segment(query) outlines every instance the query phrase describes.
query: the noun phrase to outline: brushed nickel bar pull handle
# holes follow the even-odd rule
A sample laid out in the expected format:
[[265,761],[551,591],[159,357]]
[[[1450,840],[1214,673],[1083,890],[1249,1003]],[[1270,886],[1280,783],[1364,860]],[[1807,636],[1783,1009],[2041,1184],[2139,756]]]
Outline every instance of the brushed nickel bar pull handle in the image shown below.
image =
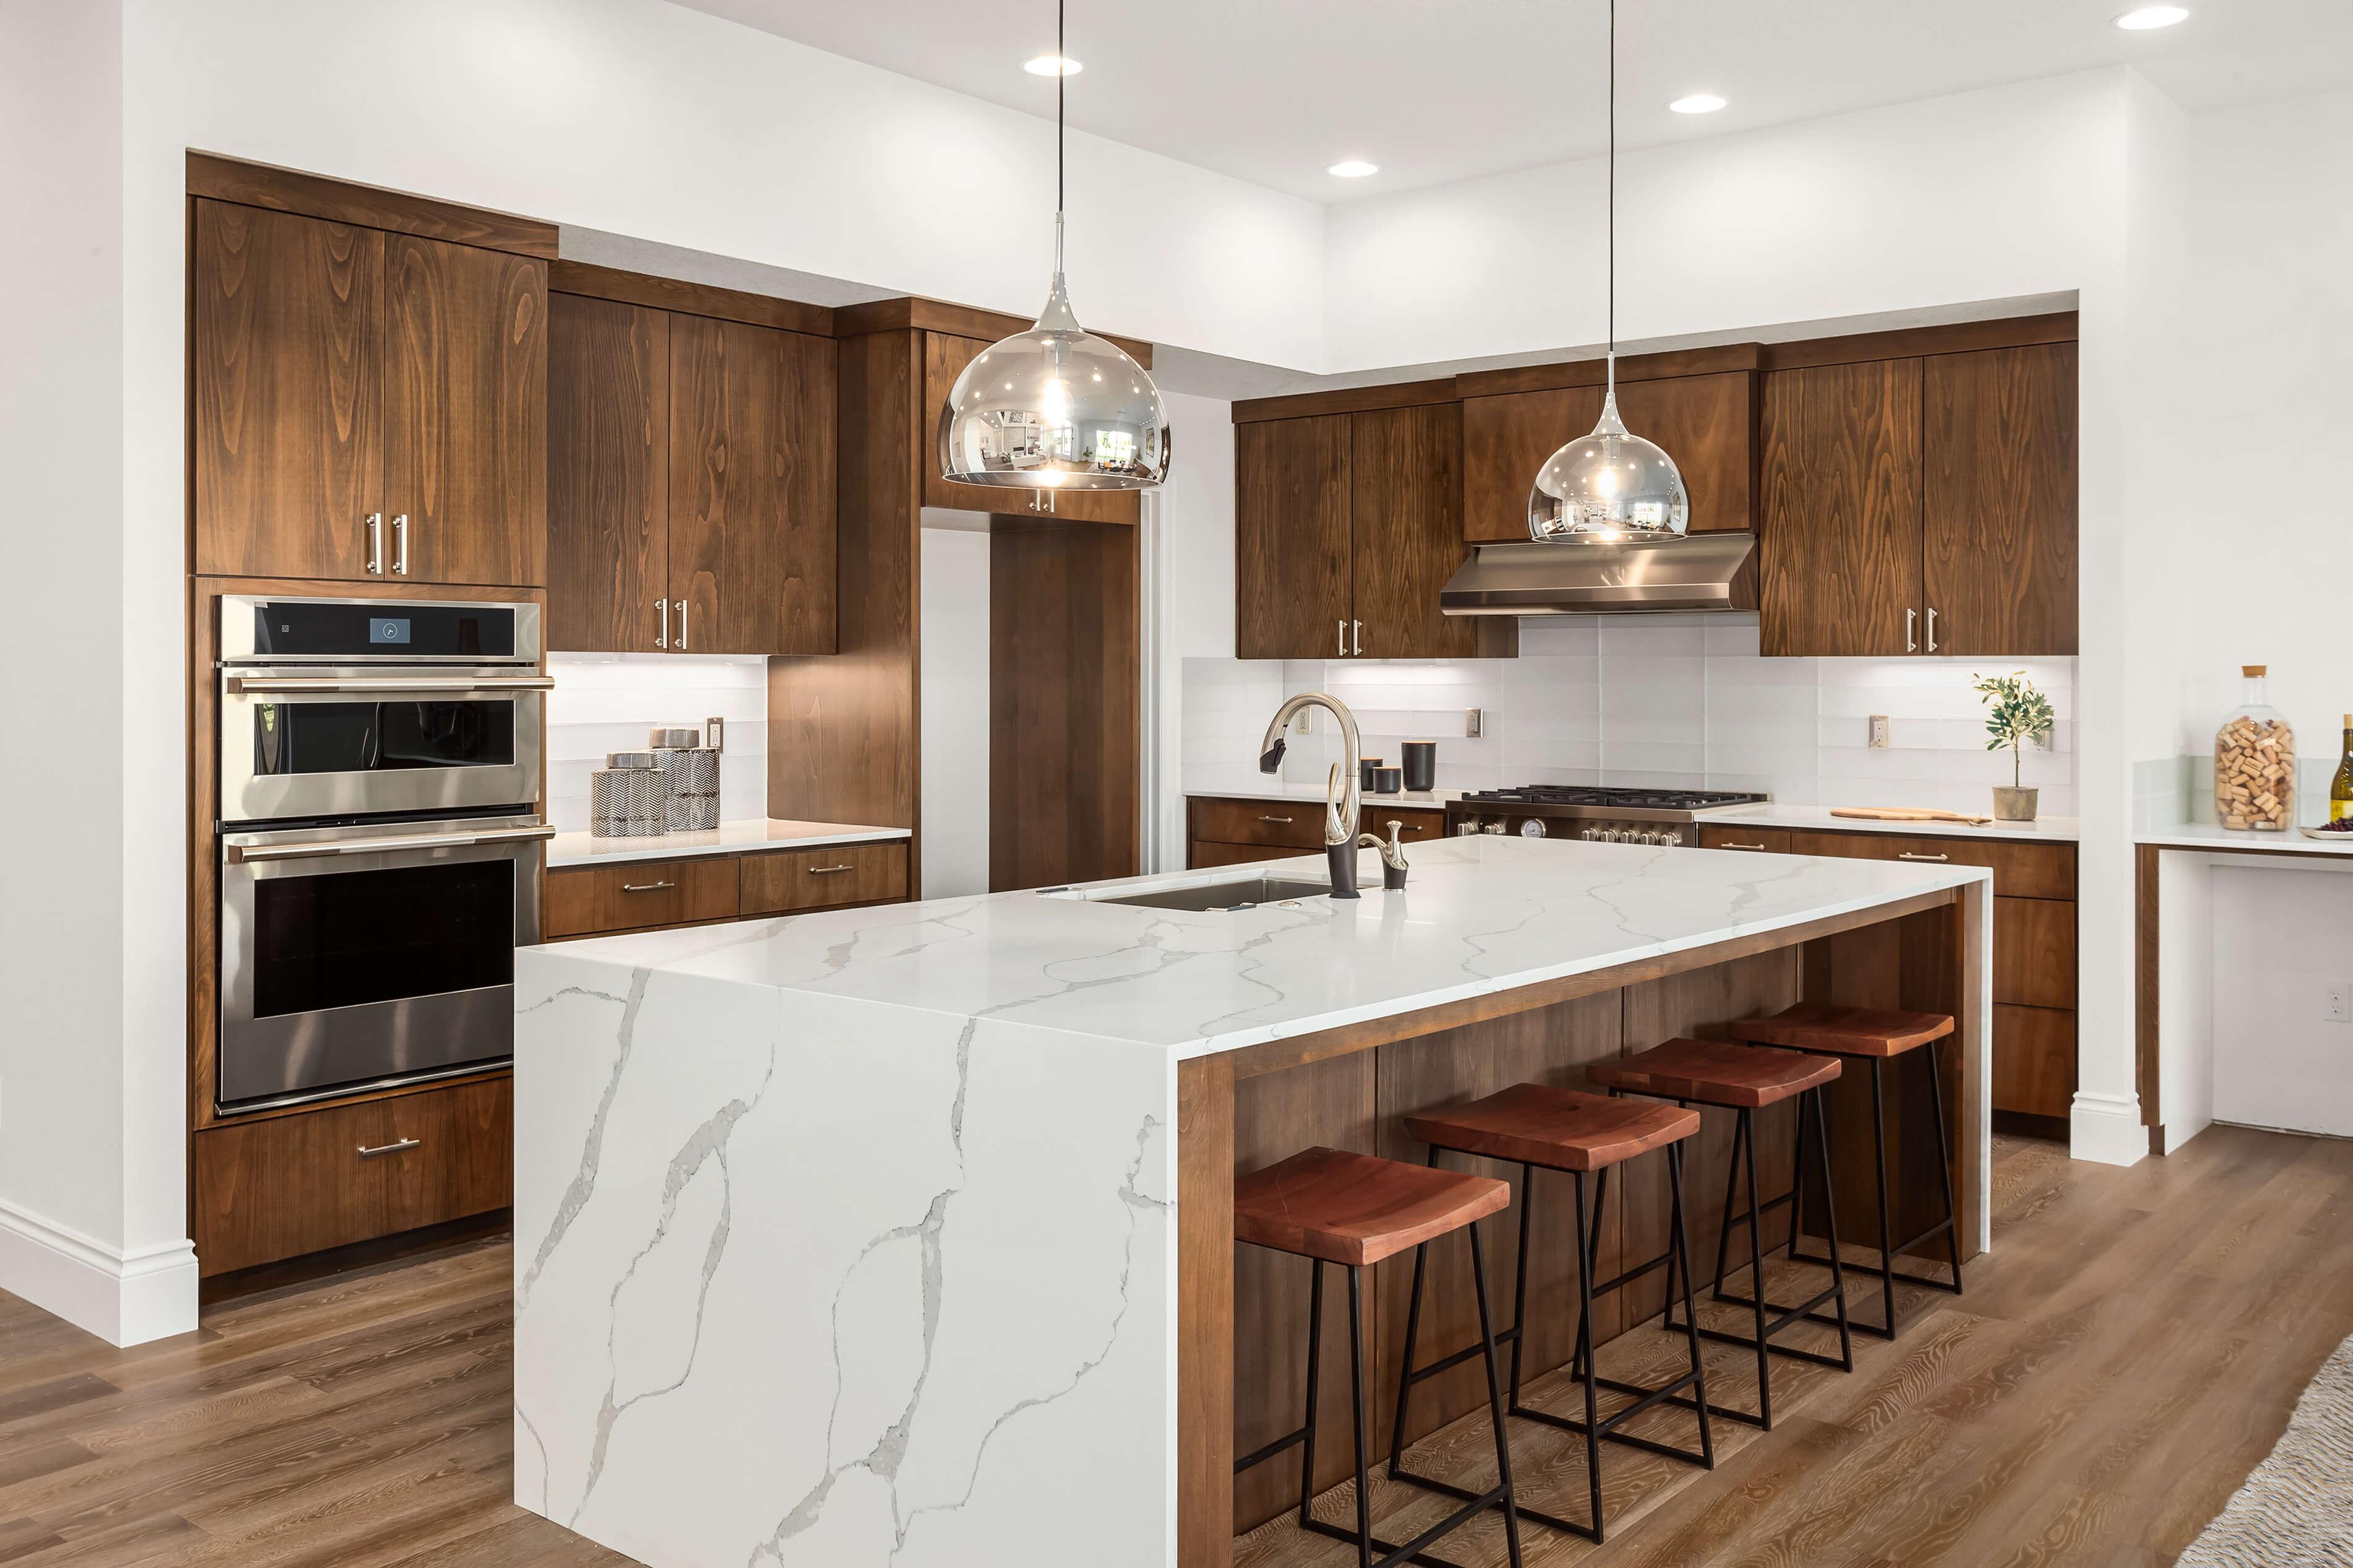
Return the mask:
[[371,513],[365,520],[367,548],[365,569],[369,574],[383,575],[382,531],[383,518],[381,513]]
[[1932,654],[1936,652],[1938,648],[1936,638],[1936,620],[1937,613],[1932,605],[1926,610],[1926,651]]
[[1336,656],[1344,658],[1347,656],[1346,632],[1346,622],[1343,620],[1335,623],[1336,648]]
[[679,619],[678,630],[675,644],[677,651],[686,651],[688,647],[688,601],[682,598],[676,601]]
[[551,839],[557,830],[552,826],[539,826],[462,833],[322,841],[266,846],[228,845],[224,856],[230,864],[254,863],[343,856],[469,847],[480,845]]
[[406,514],[400,514],[394,519],[393,524],[396,550],[393,570],[396,574],[408,574],[408,518]]
[[1905,649],[1906,653],[1917,651],[1917,643],[1915,634],[1917,613],[1915,609],[1907,607],[1905,611],[1906,619]]
[[846,872],[856,869],[854,866],[847,864],[826,867],[813,867],[807,868],[809,874],[821,875]]
[[1287,825],[1293,823],[1294,818],[1291,816],[1259,816],[1256,820],[1265,823]]
[[1897,858],[1909,861],[1944,863],[1949,861],[1949,854],[1923,855],[1907,852],[1900,852]]
[[415,1138],[403,1138],[394,1142],[379,1146],[359,1146],[357,1150],[358,1156],[363,1159],[370,1159],[407,1151],[421,1146],[421,1140]]
[[1351,650],[1352,656],[1361,656],[1361,620],[1351,622],[1353,645]]
[[668,880],[662,880],[655,883],[636,885],[623,884],[620,890],[627,892],[636,892],[669,889],[676,887],[677,883]]
[[670,599],[664,598],[658,601],[657,608],[660,617],[660,629],[656,640],[656,647],[666,649],[669,646],[668,637]]
[[1763,843],[1752,844],[1739,844],[1725,843],[1721,847],[1733,850],[1763,851],[1767,848]]
[[553,690],[554,679],[543,675],[518,676],[314,677],[287,676],[255,677],[232,675],[226,678],[225,689],[231,694],[380,693],[391,694],[414,693],[456,694]]

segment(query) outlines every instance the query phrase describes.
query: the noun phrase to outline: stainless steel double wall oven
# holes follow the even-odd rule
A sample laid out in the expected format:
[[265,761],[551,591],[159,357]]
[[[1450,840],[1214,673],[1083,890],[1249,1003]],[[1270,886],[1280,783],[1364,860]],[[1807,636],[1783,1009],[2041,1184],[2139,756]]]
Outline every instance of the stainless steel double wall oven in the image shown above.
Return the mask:
[[540,606],[519,603],[341,600],[225,595],[218,600],[219,1110],[251,1110],[478,1069],[511,1059],[512,950],[539,939],[538,881],[550,829],[539,816],[546,677],[541,669]]

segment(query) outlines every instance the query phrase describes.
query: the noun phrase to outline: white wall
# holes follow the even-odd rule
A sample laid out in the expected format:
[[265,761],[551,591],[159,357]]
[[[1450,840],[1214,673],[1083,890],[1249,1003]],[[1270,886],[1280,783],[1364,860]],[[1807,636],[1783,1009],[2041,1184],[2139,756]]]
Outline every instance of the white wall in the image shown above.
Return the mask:
[[[987,891],[990,886],[991,626],[990,537],[985,527],[987,515],[925,510],[926,525],[920,531],[919,636],[923,655],[920,674],[921,897],[945,898]],[[961,519],[966,527],[933,526]]]

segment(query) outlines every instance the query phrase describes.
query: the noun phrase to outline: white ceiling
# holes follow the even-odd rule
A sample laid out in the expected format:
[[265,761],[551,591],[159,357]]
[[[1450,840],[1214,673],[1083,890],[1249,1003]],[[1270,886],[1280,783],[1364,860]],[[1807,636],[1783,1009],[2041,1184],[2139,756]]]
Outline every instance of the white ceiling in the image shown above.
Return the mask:
[[[1072,0],[1066,48],[1086,69],[1070,79],[1069,121],[1078,129],[1309,199],[1332,202],[1597,154],[1605,142],[1606,0]],[[2191,18],[2168,29],[2127,34],[2111,17],[2139,0],[1624,0],[1619,20],[1620,145],[1648,146],[2120,63],[2135,64],[2190,110],[2353,85],[2353,4],[2346,0],[2189,0]],[[1051,117],[1055,83],[1019,68],[1054,45],[1054,0],[678,0],[701,10],[1008,107]],[[1720,94],[1731,106],[1709,116],[1673,115],[1664,104],[1694,90]],[[1343,157],[1378,163],[1379,174],[1348,182],[1323,173]]]

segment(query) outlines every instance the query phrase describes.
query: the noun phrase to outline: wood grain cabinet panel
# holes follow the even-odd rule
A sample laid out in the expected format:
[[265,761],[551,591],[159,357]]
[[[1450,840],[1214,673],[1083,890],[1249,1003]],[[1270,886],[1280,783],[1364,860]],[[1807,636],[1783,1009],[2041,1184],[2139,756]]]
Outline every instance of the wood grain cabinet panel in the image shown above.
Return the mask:
[[1921,606],[1921,364],[1915,358],[1773,371],[1765,376],[1761,428],[1761,644],[1766,655],[1899,655],[1907,652],[1907,612]]
[[1748,531],[1757,527],[1757,374],[1749,370],[1702,375],[1620,382],[1617,389],[1620,414],[1630,431],[1658,444],[1673,458],[1684,481],[1690,511],[1688,528],[1693,532]]
[[1132,490],[1054,491],[1048,494],[1025,489],[955,484],[942,477],[938,458],[939,426],[955,382],[973,358],[990,346],[986,341],[948,333],[927,331],[924,339],[923,395],[915,428],[923,505],[1008,515],[1135,525],[1140,518],[1140,494]]
[[[1775,853],[1792,853],[1790,832],[1786,829],[1748,827],[1703,824],[1698,826],[1695,842],[1698,847]],[[1804,853],[1821,853],[1813,848]]]
[[550,298],[548,598],[547,647],[565,651],[654,651],[668,630],[655,602],[668,597],[670,314],[663,310],[560,292]]
[[1885,848],[1885,858],[1947,864],[1982,866],[1993,869],[1993,891],[1999,896],[2073,901],[2075,896],[2075,849],[2070,843],[2042,845],[2009,841],[1970,839],[1955,836],[1908,837],[1873,835]]
[[512,1202],[513,1125],[512,1077],[504,1076],[442,1089],[382,1100],[389,1142],[397,1145],[414,1139],[415,1147],[378,1158],[385,1184],[385,1232],[399,1232],[506,1206]]
[[1996,1004],[1992,1013],[1993,1047],[1990,1099],[1994,1109],[2063,1121],[2069,1116],[2076,1086],[2077,1015],[2069,1009]]
[[537,585],[544,583],[547,385],[547,263],[536,258],[400,234],[386,238],[384,478],[388,576],[429,583]]
[[1197,796],[1188,801],[1191,839],[1302,850],[1323,847],[1325,808],[1320,802],[1281,800],[1245,800]]
[[743,858],[740,904],[744,917],[904,899],[908,892],[908,846],[902,842],[829,847]]
[[2073,1010],[2077,1001],[2075,923],[2076,907],[2072,901],[1998,897],[1994,900],[1993,995],[1996,1003]]
[[1349,415],[1351,454],[1349,465],[1353,591],[1349,653],[1369,658],[1467,658],[1477,652],[1477,622],[1439,613],[1441,588],[1470,555],[1460,531],[1461,427],[1458,405],[1440,403]]
[[543,879],[542,932],[546,940],[733,918],[738,913],[737,860],[732,857],[698,859],[655,859],[551,870]]
[[1236,426],[1237,657],[1243,658],[1326,658],[1343,657],[1354,603],[1350,415],[1336,415],[1254,422]]
[[1189,869],[1215,868],[1229,865],[1251,863],[1283,858],[1285,851],[1264,846],[1225,844],[1194,839],[1189,846],[1187,865]]
[[1473,542],[1515,542],[1528,540],[1527,503],[1532,484],[1544,461],[1574,435],[1591,429],[1603,403],[1600,387],[1574,387],[1463,398],[1461,405],[1462,449],[1461,520],[1464,540]]
[[1934,652],[1960,656],[2073,655],[2077,650],[2077,355],[2075,343],[2064,342],[1933,356],[1925,362],[1924,607],[1936,611]]
[[191,400],[195,571],[199,574],[367,581],[367,519],[383,510],[381,313],[386,236],[375,230],[207,200],[193,205]]

